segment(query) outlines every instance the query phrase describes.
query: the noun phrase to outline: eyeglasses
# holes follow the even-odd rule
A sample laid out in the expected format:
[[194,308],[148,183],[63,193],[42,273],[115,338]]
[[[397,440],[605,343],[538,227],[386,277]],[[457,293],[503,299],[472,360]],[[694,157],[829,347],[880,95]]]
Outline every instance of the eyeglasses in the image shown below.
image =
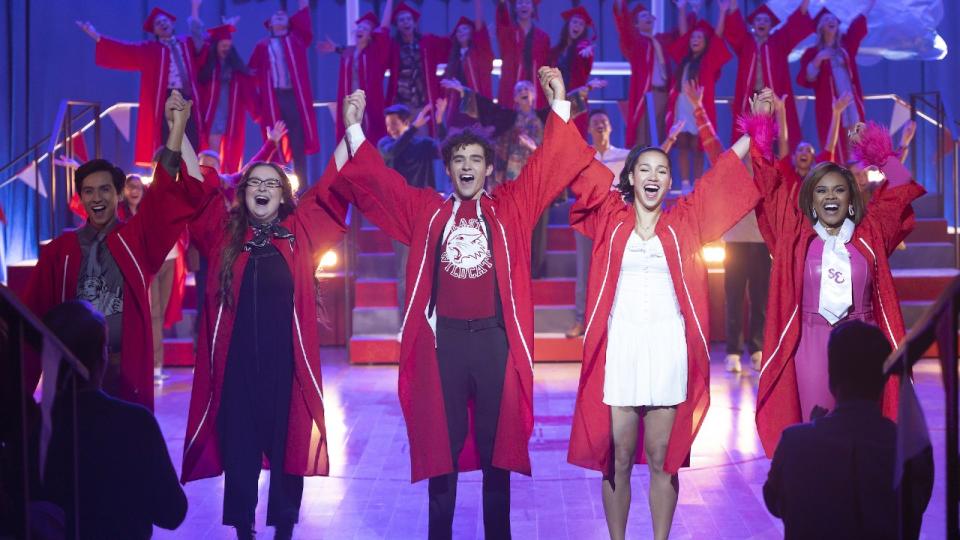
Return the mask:
[[246,180],[246,185],[253,188],[256,188],[262,185],[267,188],[279,188],[281,185],[281,180],[275,178],[263,179],[252,177]]

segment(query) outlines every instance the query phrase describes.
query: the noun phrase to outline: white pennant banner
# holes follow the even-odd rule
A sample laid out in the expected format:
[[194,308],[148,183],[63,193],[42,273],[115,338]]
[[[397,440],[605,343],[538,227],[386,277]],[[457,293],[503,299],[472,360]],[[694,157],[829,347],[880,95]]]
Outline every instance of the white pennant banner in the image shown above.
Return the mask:
[[13,182],[18,181],[22,182],[31,188],[37,189],[38,193],[44,198],[48,197],[45,185],[45,179],[41,169],[37,167],[36,163],[31,161],[24,169],[20,170],[17,174],[0,185],[2,187]]
[[120,107],[115,107],[108,115],[114,123],[121,134],[126,141],[130,141],[131,107],[122,106]]

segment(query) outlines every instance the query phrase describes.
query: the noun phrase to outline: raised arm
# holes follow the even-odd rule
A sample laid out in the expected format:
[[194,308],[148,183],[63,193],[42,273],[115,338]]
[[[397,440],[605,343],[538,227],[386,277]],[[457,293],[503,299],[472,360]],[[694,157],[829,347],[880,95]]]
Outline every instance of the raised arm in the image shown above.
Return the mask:
[[516,29],[509,12],[509,8],[505,0],[500,0],[497,5],[495,15],[495,29],[501,56],[506,54],[505,49],[514,46],[513,34]]
[[393,0],[386,0],[380,21],[380,27],[389,31],[393,12]]
[[723,151],[722,143],[720,142],[713,125],[703,106],[702,100],[703,94],[703,87],[698,85],[696,81],[689,80],[684,83],[684,93],[694,105],[694,117],[696,121],[700,141],[711,163],[716,163]]
[[747,29],[742,15],[739,10],[737,5],[739,0],[731,1],[729,8],[724,17],[724,30],[723,37],[738,56],[744,53],[744,48],[752,38]]
[[843,36],[843,43],[844,47],[851,56],[850,61],[853,62],[863,40],[867,36],[868,30],[867,19],[865,14],[860,14],[852,21],[847,31]]
[[190,33],[191,39],[196,49],[199,50],[204,46],[206,40],[204,33],[205,28],[203,22],[200,17],[199,12],[202,2],[202,0],[191,0],[191,13],[188,19],[188,26]]
[[312,252],[322,252],[340,242],[346,229],[346,217],[349,203],[341,196],[331,191],[331,187],[338,174],[338,169],[336,165],[336,157],[332,155],[319,181],[306,191],[299,201],[295,214],[300,231],[308,243]]
[[512,199],[515,203],[524,225],[532,228],[542,212],[591,162],[595,152],[583,139],[575,125],[569,122],[570,106],[566,98],[562,76],[557,68],[542,67],[539,71],[540,83],[545,95],[552,105],[553,111],[546,123],[543,142],[529,158],[516,180],[502,185],[497,190],[494,196]]
[[784,50],[790,51],[797,47],[805,38],[815,31],[814,23],[809,13],[809,0],[802,0],[797,9],[789,16],[787,20],[781,28],[775,32],[771,39],[783,39],[784,46]]
[[776,123],[778,130],[777,142],[778,144],[777,158],[782,159],[789,155],[790,151],[789,134],[789,124],[787,118],[786,100],[789,99],[789,95],[778,96],[774,95],[774,104]]
[[148,64],[148,42],[133,43],[114,39],[94,33],[96,32],[89,23],[85,23],[89,28],[88,35],[92,32],[96,35],[95,58],[95,63],[99,66],[111,69],[134,71],[140,71]]
[[338,146],[335,152],[336,163],[340,173],[333,181],[331,190],[353,205],[390,237],[405,244],[410,244],[416,220],[423,208],[440,203],[436,190],[412,188],[400,174],[386,166],[376,149],[365,138],[360,124],[365,106],[365,96],[362,90],[358,90],[346,98],[344,105],[344,123],[347,127],[345,139]]
[[[730,8],[731,0],[718,0],[718,11],[717,22],[715,26],[715,36],[722,39],[726,24],[726,14]],[[732,0],[735,2],[738,0]]]
[[843,111],[851,104],[852,96],[849,92],[845,92],[842,96],[833,99],[832,106],[831,122],[828,131],[828,136],[826,145],[822,150],[830,156],[832,162],[835,155],[835,151],[839,138],[840,127]]
[[687,0],[674,0],[677,7],[677,11],[678,29],[680,34],[683,35],[687,34],[689,29],[689,23],[687,19]]
[[614,180],[613,175],[609,168],[594,159],[588,166],[570,185],[574,201],[570,209],[569,216],[570,226],[588,238],[594,238],[604,206],[623,205],[619,192],[610,190]]
[[632,55],[636,53],[637,49],[640,45],[640,35],[631,19],[629,6],[627,4],[626,0],[613,0],[614,21],[618,31],[620,48],[624,58],[629,61]]
[[308,0],[299,0],[299,7],[298,11],[289,17],[289,31],[303,41],[305,45],[310,45],[313,41],[313,32]]

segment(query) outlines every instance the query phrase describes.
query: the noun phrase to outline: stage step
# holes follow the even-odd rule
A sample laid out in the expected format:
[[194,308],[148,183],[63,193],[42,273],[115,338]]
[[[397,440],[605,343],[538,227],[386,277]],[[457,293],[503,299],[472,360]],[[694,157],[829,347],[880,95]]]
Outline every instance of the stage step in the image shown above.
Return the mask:
[[947,220],[940,218],[926,218],[922,219],[916,219],[914,229],[906,239],[908,245],[914,242],[952,242],[952,237],[949,233],[947,227]]
[[953,243],[948,242],[906,242],[906,249],[896,249],[890,257],[890,265],[892,269],[919,269],[952,268],[955,264]]
[[929,193],[913,201],[912,205],[917,218],[930,219],[943,217],[942,204],[942,196],[934,193]]
[[[349,356],[351,364],[397,364],[399,360],[399,352],[400,348],[396,334],[353,335],[349,344]],[[582,357],[582,338],[567,339],[562,333],[537,333],[534,337],[534,361],[539,362],[579,362]]]
[[185,366],[189,367],[194,365],[195,361],[194,348],[194,341],[190,338],[163,338],[164,362],[164,367],[170,367]]
[[934,301],[960,272],[953,268],[931,269],[893,269],[892,271],[895,288],[901,301]]

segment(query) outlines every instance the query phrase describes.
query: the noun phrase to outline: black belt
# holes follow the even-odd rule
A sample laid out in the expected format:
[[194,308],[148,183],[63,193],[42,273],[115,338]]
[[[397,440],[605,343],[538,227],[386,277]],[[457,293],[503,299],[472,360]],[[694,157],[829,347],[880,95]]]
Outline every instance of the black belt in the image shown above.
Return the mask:
[[443,328],[467,331],[472,332],[499,327],[502,326],[497,316],[480,319],[473,319],[467,320],[437,316],[437,327]]

